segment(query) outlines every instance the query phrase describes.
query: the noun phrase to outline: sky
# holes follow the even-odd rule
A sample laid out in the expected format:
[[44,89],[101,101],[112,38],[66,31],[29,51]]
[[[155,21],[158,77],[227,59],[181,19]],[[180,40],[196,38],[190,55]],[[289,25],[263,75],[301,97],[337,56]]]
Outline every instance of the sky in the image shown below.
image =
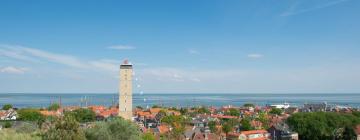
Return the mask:
[[228,0],[134,0],[125,1],[44,0],[1,0],[0,5],[0,93],[114,93],[118,92],[119,76],[119,65],[127,58],[134,66],[134,92],[155,93],[312,93],[360,93],[360,1],[356,0]]

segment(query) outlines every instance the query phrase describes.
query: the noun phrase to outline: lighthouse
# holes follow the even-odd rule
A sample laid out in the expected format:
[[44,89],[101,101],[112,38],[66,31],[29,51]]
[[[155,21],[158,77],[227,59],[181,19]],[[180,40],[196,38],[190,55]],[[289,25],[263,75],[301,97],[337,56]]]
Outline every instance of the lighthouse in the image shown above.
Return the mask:
[[128,60],[125,60],[120,66],[120,73],[119,92],[119,116],[125,118],[123,119],[131,120],[132,118],[132,75],[133,73],[132,64],[129,63]]

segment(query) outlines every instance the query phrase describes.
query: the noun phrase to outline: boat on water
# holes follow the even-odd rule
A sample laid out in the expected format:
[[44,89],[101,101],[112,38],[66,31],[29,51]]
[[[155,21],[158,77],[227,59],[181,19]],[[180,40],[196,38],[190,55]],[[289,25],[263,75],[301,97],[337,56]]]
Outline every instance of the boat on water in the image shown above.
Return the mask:
[[290,107],[290,104],[286,102],[282,104],[274,104],[269,106],[272,107],[282,109],[286,109]]

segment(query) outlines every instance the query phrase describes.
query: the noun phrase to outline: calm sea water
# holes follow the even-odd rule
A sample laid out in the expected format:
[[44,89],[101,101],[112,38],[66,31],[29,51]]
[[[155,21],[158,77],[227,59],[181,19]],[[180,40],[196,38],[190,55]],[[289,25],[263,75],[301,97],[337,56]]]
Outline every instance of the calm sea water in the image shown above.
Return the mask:
[[[239,106],[245,103],[253,103],[259,105],[275,104],[287,102],[294,106],[301,106],[305,103],[318,103],[327,102],[328,104],[348,106],[359,108],[360,106],[360,94],[142,94],[144,95],[134,94],[133,99],[134,106],[143,106],[143,107],[155,105],[174,106],[196,106],[200,105],[213,106],[217,106],[232,105]],[[109,106],[116,103],[118,100],[117,94],[83,94],[79,93],[73,94],[64,94],[50,93],[46,94],[22,93],[0,93],[0,106],[10,103],[19,108],[28,107],[46,107],[53,102],[58,102],[61,96],[62,104],[68,106],[85,106],[87,101],[87,105],[102,105]]]

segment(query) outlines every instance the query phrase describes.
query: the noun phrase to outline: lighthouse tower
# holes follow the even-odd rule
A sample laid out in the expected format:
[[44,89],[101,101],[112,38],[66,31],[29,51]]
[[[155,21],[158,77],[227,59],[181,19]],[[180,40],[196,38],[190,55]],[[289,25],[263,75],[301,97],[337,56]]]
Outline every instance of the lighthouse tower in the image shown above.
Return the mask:
[[128,60],[125,60],[120,66],[120,75],[119,94],[119,116],[123,117],[124,119],[131,120],[132,118],[132,75],[133,73],[132,66],[133,65],[129,64]]

